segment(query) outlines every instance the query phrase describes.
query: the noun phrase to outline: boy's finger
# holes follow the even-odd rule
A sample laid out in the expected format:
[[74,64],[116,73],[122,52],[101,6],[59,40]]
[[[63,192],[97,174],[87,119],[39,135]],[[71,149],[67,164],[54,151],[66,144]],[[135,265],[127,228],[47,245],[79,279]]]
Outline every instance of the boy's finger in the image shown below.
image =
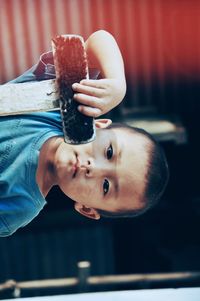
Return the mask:
[[89,86],[91,87],[95,87],[100,89],[104,89],[104,84],[103,86],[104,80],[101,79],[97,80],[91,80],[83,79],[85,80],[81,80],[80,84],[83,85]]
[[84,85],[76,83],[72,85],[72,87],[75,92],[77,92],[85,94],[92,95],[98,97],[102,96],[103,93],[102,89],[101,89],[94,87]]
[[79,112],[80,112],[85,115],[96,118],[97,117],[99,117],[102,113],[102,111],[100,109],[87,106],[85,106],[79,105],[78,108]]
[[91,107],[95,107],[99,108],[102,104],[99,99],[99,98],[84,94],[78,93],[79,94],[74,94],[74,100],[77,100],[75,101],[82,103],[80,104],[86,105]]

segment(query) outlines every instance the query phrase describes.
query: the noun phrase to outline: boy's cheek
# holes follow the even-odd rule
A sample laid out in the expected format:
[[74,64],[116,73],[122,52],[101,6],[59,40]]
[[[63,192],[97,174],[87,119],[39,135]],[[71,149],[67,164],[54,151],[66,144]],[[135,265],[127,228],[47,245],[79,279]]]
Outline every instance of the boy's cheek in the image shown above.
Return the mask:
[[86,202],[91,202],[89,201],[94,200],[99,197],[98,196],[99,192],[97,184],[95,181],[84,179],[80,177],[81,178],[73,179],[62,188],[61,189],[64,193],[75,201]]

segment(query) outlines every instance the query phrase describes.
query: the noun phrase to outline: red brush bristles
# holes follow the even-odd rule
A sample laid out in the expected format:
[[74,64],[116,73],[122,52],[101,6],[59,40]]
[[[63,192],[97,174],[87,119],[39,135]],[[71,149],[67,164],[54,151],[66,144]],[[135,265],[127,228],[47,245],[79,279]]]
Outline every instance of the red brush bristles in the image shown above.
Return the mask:
[[83,79],[88,78],[88,72],[87,59],[83,39],[78,36],[68,35],[65,36],[59,36],[53,39],[54,47],[54,62],[56,69],[56,76],[58,83],[63,82],[67,85],[71,85],[75,82],[79,82]]

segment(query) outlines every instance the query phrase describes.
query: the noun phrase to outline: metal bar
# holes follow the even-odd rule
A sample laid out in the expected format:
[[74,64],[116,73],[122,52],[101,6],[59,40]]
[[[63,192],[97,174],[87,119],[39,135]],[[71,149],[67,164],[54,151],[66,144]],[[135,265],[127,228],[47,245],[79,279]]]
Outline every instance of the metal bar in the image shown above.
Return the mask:
[[[91,286],[95,285],[128,284],[132,283],[133,284],[144,282],[152,282],[175,281],[191,281],[200,280],[200,272],[176,272],[174,273],[166,273],[144,274],[120,275],[98,276],[92,276],[87,278],[87,283]],[[79,285],[79,278],[64,278],[60,279],[52,279],[32,281],[20,282],[15,282],[14,280],[10,280],[0,285],[0,291],[11,288],[18,287],[18,288],[28,290],[28,289],[45,288],[71,287]]]
[[168,281],[189,280],[200,279],[200,272],[182,272],[178,273],[165,273],[149,274],[145,274],[125,275],[108,276],[90,277],[87,282],[91,285],[99,285],[120,284],[125,284],[132,283],[145,282]]

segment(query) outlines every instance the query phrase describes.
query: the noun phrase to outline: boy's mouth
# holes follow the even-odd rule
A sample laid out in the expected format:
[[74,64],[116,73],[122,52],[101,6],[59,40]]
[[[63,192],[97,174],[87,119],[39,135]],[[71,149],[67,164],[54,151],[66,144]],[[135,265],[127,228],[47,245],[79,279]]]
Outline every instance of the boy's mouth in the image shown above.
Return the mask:
[[76,156],[76,161],[74,165],[72,167],[73,172],[73,176],[71,177],[75,178],[79,168],[79,161],[77,153],[75,154]]
[[75,178],[77,173],[78,168],[77,167],[75,164],[73,167],[73,172],[74,170],[73,174],[73,178]]

